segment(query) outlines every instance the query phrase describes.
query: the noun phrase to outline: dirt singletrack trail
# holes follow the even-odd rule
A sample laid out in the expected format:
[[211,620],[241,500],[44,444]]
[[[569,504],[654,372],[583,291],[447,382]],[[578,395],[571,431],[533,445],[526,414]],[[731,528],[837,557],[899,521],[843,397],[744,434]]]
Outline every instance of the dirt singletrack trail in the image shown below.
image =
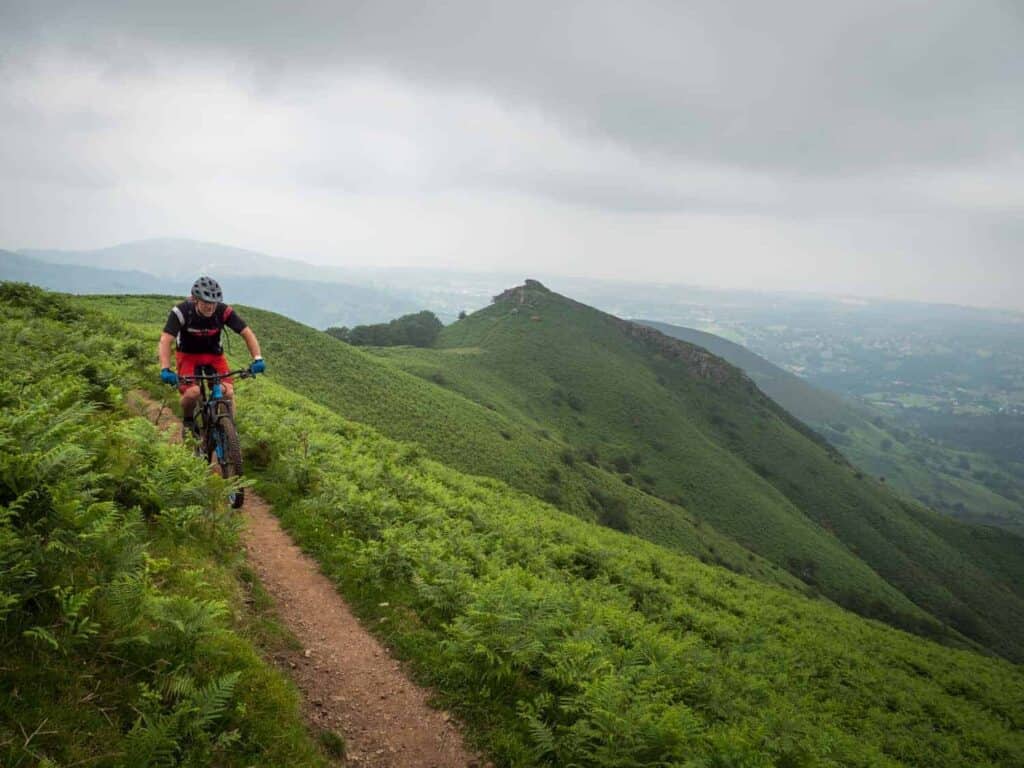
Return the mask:
[[[427,705],[428,693],[410,681],[386,649],[360,625],[330,580],[320,572],[316,563],[291,541],[266,502],[247,488],[243,510],[247,525],[242,537],[249,561],[267,592],[272,596],[278,615],[302,646],[304,650],[274,657],[302,692],[304,713],[315,729],[339,731],[346,739],[346,765],[377,768],[471,768],[488,764],[465,747],[463,740],[450,716]],[[180,442],[180,420],[143,392],[132,392],[128,401],[130,409],[148,417],[175,442]]]

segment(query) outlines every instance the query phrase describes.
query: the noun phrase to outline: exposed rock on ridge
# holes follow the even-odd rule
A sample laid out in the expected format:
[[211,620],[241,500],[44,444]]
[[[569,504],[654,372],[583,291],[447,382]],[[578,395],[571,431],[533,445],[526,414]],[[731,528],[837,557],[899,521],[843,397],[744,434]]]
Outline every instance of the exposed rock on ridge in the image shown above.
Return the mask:
[[652,328],[613,317],[616,323],[627,336],[637,340],[654,349],[656,353],[666,358],[676,360],[683,363],[689,371],[699,378],[709,380],[719,385],[736,380],[744,380],[748,378],[742,371],[702,348],[670,337]]

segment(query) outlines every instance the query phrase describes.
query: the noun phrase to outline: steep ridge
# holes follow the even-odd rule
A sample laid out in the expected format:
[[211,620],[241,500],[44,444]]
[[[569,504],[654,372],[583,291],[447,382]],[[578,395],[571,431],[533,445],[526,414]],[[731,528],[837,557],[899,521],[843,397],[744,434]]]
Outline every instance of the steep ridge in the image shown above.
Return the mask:
[[883,476],[890,486],[936,510],[968,522],[999,526],[1020,536],[1024,534],[1024,488],[1012,473],[988,455],[949,447],[892,424],[877,412],[816,386],[773,364],[742,346],[712,334],[664,323],[644,320],[639,322],[670,336],[701,347],[739,367],[770,397],[795,416],[822,434],[858,467],[875,476]]
[[[1005,661],[939,645],[857,617],[830,604],[746,578],[630,536],[579,520],[493,479],[469,477],[424,457],[422,449],[391,441],[283,387],[271,374],[246,391],[238,414],[249,466],[286,527],[338,585],[362,617],[462,716],[498,762],[508,765],[778,765],[943,766],[1014,765],[1024,760],[1021,669]],[[130,328],[113,316],[79,324],[69,305],[60,305],[52,318],[81,349],[86,336],[94,359],[129,352],[152,372],[149,327]],[[25,345],[34,337],[19,330],[10,336]],[[243,726],[253,713],[235,712]]]
[[[948,533],[948,524],[926,510],[913,508],[881,484],[861,475],[821,438],[770,400],[738,369],[702,349],[592,309],[529,282],[496,298],[494,305],[444,329],[438,350],[380,350],[381,355],[426,378],[439,376],[470,398],[490,397],[507,411],[543,424],[572,445],[587,447],[606,467],[617,467],[650,493],[675,501],[849,608],[924,633],[936,631],[905,608],[905,598],[947,624],[1010,657],[1023,658],[1020,631],[1024,626],[1024,603],[1006,578],[1019,571],[1020,555],[1008,554],[1003,566],[990,567],[981,549],[962,550],[936,531],[937,525]],[[965,543],[975,535],[969,525],[958,529]]]
[[843,421],[854,423],[866,418],[868,414],[857,409],[838,395],[817,387],[772,363],[741,345],[715,335],[697,330],[649,320],[635,320],[636,324],[650,327],[664,335],[704,349],[744,371],[758,386],[761,390],[794,416],[810,425],[828,422]]

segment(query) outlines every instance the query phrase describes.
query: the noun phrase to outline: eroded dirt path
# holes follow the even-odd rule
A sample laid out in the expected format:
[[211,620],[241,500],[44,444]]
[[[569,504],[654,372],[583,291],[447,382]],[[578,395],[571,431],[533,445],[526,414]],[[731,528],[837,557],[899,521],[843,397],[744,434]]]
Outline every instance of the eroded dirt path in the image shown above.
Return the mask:
[[[244,509],[247,526],[243,539],[250,563],[274,601],[279,617],[303,646],[303,651],[275,658],[303,693],[305,714],[313,725],[342,733],[347,743],[347,765],[379,768],[467,768],[484,765],[484,761],[467,750],[457,728],[448,715],[427,705],[428,693],[411,682],[382,645],[360,625],[329,579],[320,572],[316,563],[291,541],[266,502],[247,488]],[[129,404],[133,409],[148,416],[175,441],[180,441],[180,424],[173,414],[142,393],[131,393]]]

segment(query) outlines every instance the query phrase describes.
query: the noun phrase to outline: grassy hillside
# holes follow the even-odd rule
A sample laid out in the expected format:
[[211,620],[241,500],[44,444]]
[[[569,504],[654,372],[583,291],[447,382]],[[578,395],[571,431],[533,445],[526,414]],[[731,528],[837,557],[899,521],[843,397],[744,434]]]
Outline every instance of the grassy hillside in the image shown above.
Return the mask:
[[1024,758],[1022,670],[1006,662],[944,647],[788,591],[768,586],[611,530],[581,521],[496,481],[466,477],[274,385],[250,388],[241,425],[250,449],[261,457],[260,486],[290,529],[372,625],[441,693],[443,705],[459,712],[500,765],[535,766],[988,765],[1011,765]]
[[[1002,766],[1024,762],[1024,678],[1020,667],[971,652],[953,650],[845,612],[833,605],[751,579],[569,515],[495,480],[466,476],[422,456],[422,449],[389,440],[265,378],[247,383],[239,416],[249,466],[285,523],[380,635],[468,722],[471,736],[502,766],[729,766],[806,765],[895,766]],[[58,300],[24,302],[6,297],[3,338],[67,366],[65,372],[82,371],[83,355],[96,366],[85,391],[64,390],[72,405],[118,382],[100,374],[112,357],[145,358],[151,331],[122,324],[114,317],[82,323]],[[189,464],[183,452],[161,447],[150,432],[123,454],[137,462],[155,453],[174,463]],[[165,468],[128,490],[152,504],[168,482]],[[36,319],[11,327],[12,306],[27,315],[49,313],[46,345],[31,329]],[[107,747],[116,736],[97,720],[81,725],[76,735]],[[249,734],[257,713],[237,706],[230,715],[240,734]],[[105,696],[117,680],[93,680],[94,695]],[[181,511],[166,516],[169,529],[190,518]],[[234,764],[199,755],[190,764]],[[156,706],[159,687],[151,689],[142,706]],[[174,569],[177,579],[197,579],[191,569]],[[254,753],[246,764],[272,764]],[[89,655],[92,665],[107,663],[108,657]],[[225,656],[212,654],[207,663],[224,663]],[[110,535],[93,539],[100,545],[111,543]],[[64,620],[61,631],[81,625]],[[29,616],[19,605],[12,615]]]
[[[992,549],[976,544],[968,529],[958,529],[956,544],[930,530],[883,486],[858,474],[830,447],[757,391],[735,368],[703,352],[681,361],[650,343],[656,336],[629,336],[622,321],[536,288],[526,293],[534,308],[505,300],[445,329],[438,350],[387,348],[378,359],[282,317],[245,308],[245,313],[260,334],[274,377],[344,416],[376,427],[390,437],[418,443],[433,457],[457,469],[498,478],[589,520],[597,520],[766,580],[793,579],[862,614],[954,643],[963,634],[1012,658],[1021,656],[1024,603],[1019,594],[1020,556],[1007,547],[998,549],[999,565],[991,564]],[[167,300],[136,298],[107,303],[122,316],[133,318],[154,337],[167,309]]]
[[[347,418],[372,426],[391,438],[420,444],[432,457],[463,471],[495,477],[588,520],[597,520],[688,553],[771,582],[803,587],[798,580],[678,507],[628,484],[616,473],[588,463],[583,456],[540,424],[508,415],[489,399],[472,400],[435,382],[410,375],[328,335],[275,314],[243,306],[239,310],[256,330],[269,363],[269,376]],[[155,341],[173,301],[168,297],[75,297],[80,306],[102,308],[128,321]],[[228,334],[228,350],[244,354],[244,345]]]
[[925,632],[933,631],[905,607],[905,599],[975,639],[1017,659],[1024,651],[1020,631],[1024,626],[1023,584],[1019,579],[1022,555],[1008,545],[995,566],[989,550],[976,544],[976,529],[963,525],[939,535],[939,516],[913,507],[872,479],[856,471],[828,444],[768,399],[734,367],[700,349],[586,307],[533,284],[507,293],[496,304],[444,329],[438,350],[387,349],[378,354],[425,379],[440,379],[470,399],[486,398],[511,418],[545,425],[551,432],[652,495],[670,499],[852,609]]
[[237,521],[226,505],[226,485],[180,447],[169,446],[148,421],[128,416],[121,394],[136,382],[143,363],[150,363],[149,347],[113,330],[110,318],[81,313],[54,296],[20,286],[0,284],[0,356],[10,363],[0,368],[0,685],[0,764],[7,766],[169,766],[323,766],[328,764],[302,724],[293,687],[260,657],[288,644],[282,629],[264,617],[266,599],[241,560]]
[[985,454],[954,449],[891,424],[878,413],[811,384],[738,345],[715,335],[658,322],[642,321],[647,325],[667,335],[702,347],[742,369],[770,397],[791,413],[824,435],[856,465],[870,475],[885,477],[889,485],[907,496],[964,521],[999,526],[1024,536],[1024,474],[1020,468],[1010,471]]

